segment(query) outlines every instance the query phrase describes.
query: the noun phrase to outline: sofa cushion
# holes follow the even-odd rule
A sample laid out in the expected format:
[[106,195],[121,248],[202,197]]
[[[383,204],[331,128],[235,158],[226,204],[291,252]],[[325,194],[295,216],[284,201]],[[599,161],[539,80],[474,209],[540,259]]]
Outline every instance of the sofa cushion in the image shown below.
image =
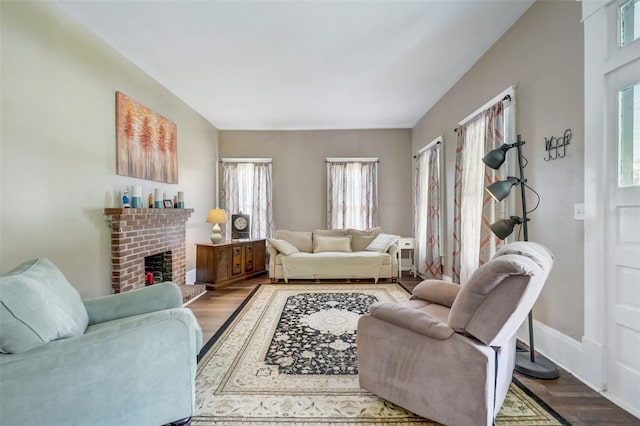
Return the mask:
[[[388,253],[383,253],[382,256],[382,266],[392,265],[392,259],[393,260],[392,256]],[[276,266],[281,266],[282,264],[282,257],[286,256],[280,253],[275,256],[275,262],[274,262]],[[355,252],[352,252],[352,254],[344,253],[340,253],[340,255],[342,255],[351,256],[351,255],[355,256],[359,253]],[[309,254],[310,253],[306,253],[309,255],[313,255],[313,253]],[[295,252],[293,255],[297,255]]]
[[351,252],[351,236],[337,237],[332,237],[314,236],[314,253],[327,252]]
[[[462,286],[450,309],[449,320],[450,326],[459,332],[464,332],[473,335],[485,343],[492,338],[487,336],[493,332],[497,332],[511,314],[524,292],[531,277],[536,271],[537,265],[529,259],[526,263],[519,255],[504,255],[494,258],[477,269],[466,284]],[[485,321],[485,330],[481,330],[481,333],[470,333],[469,327],[475,318],[479,318],[479,312],[489,310],[491,314],[491,320]]]
[[549,268],[554,261],[554,257],[553,253],[541,244],[529,241],[528,242],[522,241],[517,241],[502,246],[495,254],[493,258],[510,254],[520,255],[531,259],[543,269]]
[[322,230],[317,229],[313,231],[313,252],[316,252],[317,248],[317,237],[343,237],[347,235],[346,230],[342,229],[338,229]]
[[374,240],[376,236],[382,233],[383,231],[381,227],[376,227],[369,230],[347,229],[347,235],[351,235],[352,239],[351,241],[352,247],[352,251],[365,251],[366,247]]
[[70,284],[58,268],[47,259],[36,259],[22,264],[0,279],[0,351],[7,353],[17,353],[24,352],[54,340],[82,335],[88,324],[88,315],[79,294]]
[[312,237],[312,232],[304,231],[277,230],[275,234],[275,239],[282,239],[287,241],[293,245],[301,252],[313,252]]
[[268,243],[281,253],[285,255],[289,255],[300,251],[295,246],[287,241],[282,239],[267,239]]
[[392,245],[399,240],[400,236],[396,235],[388,234],[380,233],[382,234],[377,235],[375,239],[367,246],[365,250],[370,251],[374,251],[383,253],[387,252],[391,245]]

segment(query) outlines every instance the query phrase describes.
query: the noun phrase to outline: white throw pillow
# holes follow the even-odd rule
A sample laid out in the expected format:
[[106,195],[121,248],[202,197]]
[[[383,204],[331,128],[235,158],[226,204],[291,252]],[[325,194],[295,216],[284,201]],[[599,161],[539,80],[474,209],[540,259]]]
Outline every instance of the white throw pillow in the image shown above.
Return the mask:
[[371,251],[383,253],[387,252],[391,245],[392,245],[399,240],[400,236],[396,235],[382,233],[382,234],[377,235],[375,239],[366,247],[365,251]]
[[268,243],[281,253],[285,255],[289,255],[300,251],[292,244],[285,240],[279,239],[267,239]]
[[328,237],[318,236],[313,239],[316,244],[314,253],[325,252],[351,252],[351,236],[339,237]]

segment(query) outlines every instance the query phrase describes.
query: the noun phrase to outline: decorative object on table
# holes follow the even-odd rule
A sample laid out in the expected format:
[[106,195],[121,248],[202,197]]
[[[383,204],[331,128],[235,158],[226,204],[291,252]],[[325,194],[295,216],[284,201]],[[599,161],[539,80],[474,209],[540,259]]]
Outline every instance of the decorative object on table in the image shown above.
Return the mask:
[[148,206],[149,208],[153,208],[154,206],[153,197],[154,196],[150,193],[148,197]]
[[566,155],[566,146],[569,145],[572,135],[571,129],[566,129],[563,135],[558,137],[551,136],[549,139],[545,138],[545,151],[547,151],[547,157],[543,159],[546,161],[554,160],[558,158],[564,158]]
[[184,208],[184,192],[180,191],[179,190],[177,197],[177,208]]
[[155,188],[154,191],[154,198],[153,196],[154,202],[154,208],[162,208],[162,199],[163,201],[162,194],[163,196],[162,191],[160,188]]
[[207,223],[214,223],[212,229],[212,233],[210,238],[213,244],[217,244],[223,241],[223,238],[219,224],[222,223],[226,223],[227,219],[226,213],[224,209],[217,209],[210,209],[207,219]]
[[[309,281],[303,284],[262,285],[244,302],[231,321],[224,325],[202,350],[196,375],[196,411],[192,419],[192,426],[227,425],[336,424],[358,426],[393,424],[429,426],[434,423],[364,391],[359,387],[353,340],[355,315],[363,310],[371,296],[383,302],[404,302],[411,296],[397,284],[316,283]],[[511,384],[502,409],[496,419],[496,425],[555,425],[564,424],[553,410],[525,393],[519,384]],[[282,345],[284,355],[269,362],[264,357],[271,345]],[[312,374],[321,365],[333,374]],[[313,304],[314,300],[325,300],[333,294],[337,296],[326,304]],[[300,371],[280,372],[281,367]],[[295,344],[304,339],[302,347]]]
[[[495,182],[485,189],[498,203],[508,196],[512,187],[519,184],[521,189],[520,193],[521,199],[522,217],[512,216],[508,219],[502,219],[490,225],[492,232],[499,238],[504,240],[512,233],[516,225],[522,225],[523,240],[528,242],[528,234],[527,223],[530,219],[526,216],[536,209],[540,200],[539,195],[527,185],[524,175],[525,159],[522,153],[522,147],[526,142],[521,139],[519,134],[515,143],[511,144],[504,144],[500,147],[491,151],[484,156],[482,160],[487,166],[495,170],[499,169],[505,160],[506,152],[512,148],[517,148],[517,152],[519,172],[519,178],[509,176],[506,180]],[[533,315],[531,310],[528,316],[529,342],[529,351],[518,351],[516,355],[515,367],[516,371],[529,376],[542,379],[553,379],[559,377],[559,371],[557,367],[552,361],[541,355],[535,353],[533,326]],[[538,203],[532,210],[527,211],[525,192],[525,187],[534,192],[538,197]]]
[[170,200],[164,200],[163,203],[163,207],[166,208],[173,208],[173,202]]
[[127,190],[125,190],[123,194],[122,199],[123,207],[126,208],[130,208],[130,203],[129,194]]
[[250,238],[250,216],[240,212],[240,213],[232,215],[232,239],[246,239]]
[[142,206],[142,200],[141,196],[142,190],[141,186],[134,186],[133,189],[133,193],[131,203],[132,208],[141,208]]
[[116,122],[117,174],[175,184],[178,183],[177,133],[176,124],[149,109],[121,92],[116,92]]

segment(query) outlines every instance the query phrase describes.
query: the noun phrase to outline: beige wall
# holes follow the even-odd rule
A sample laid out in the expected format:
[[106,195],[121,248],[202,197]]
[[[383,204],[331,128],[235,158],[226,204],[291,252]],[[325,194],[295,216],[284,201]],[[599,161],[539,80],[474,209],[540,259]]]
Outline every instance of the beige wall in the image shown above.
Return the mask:
[[[450,272],[450,264],[453,203],[453,191],[456,139],[453,130],[461,120],[511,85],[516,85],[517,130],[526,142],[523,153],[530,161],[524,172],[529,184],[541,195],[540,207],[530,215],[529,238],[547,245],[556,255],[555,267],[534,310],[536,319],[565,334],[579,340],[583,333],[583,222],[572,219],[574,203],[583,203],[583,150],[584,108],[583,85],[583,32],[579,2],[553,2],[537,1],[505,34],[450,90],[419,122],[412,131],[413,152],[440,134],[444,134],[446,185],[446,244],[447,262],[446,269]],[[572,129],[573,137],[565,158],[545,163],[545,137],[561,135],[568,128]],[[535,201],[535,196],[529,192],[527,199],[531,208]],[[519,196],[515,190],[510,197]]]
[[[146,195],[155,187],[164,188],[169,195],[184,190],[187,207],[196,209],[187,225],[187,270],[195,267],[195,241],[207,241],[210,228],[205,222],[207,210],[214,205],[215,172],[214,167],[217,157],[217,129],[121,55],[65,14],[52,2],[1,2],[2,37],[1,64],[1,99],[0,266],[2,274],[26,259],[43,256],[48,257],[58,265],[84,298],[110,293],[110,237],[102,212],[103,208],[119,206],[119,192],[132,185],[142,185]],[[121,91],[178,124],[179,185],[171,185],[115,175],[115,91]]]
[[303,131],[220,131],[220,157],[264,157],[273,158],[273,200],[275,229],[307,230],[326,228],[326,157],[379,157],[379,223],[386,232],[407,236],[412,235],[411,166],[411,132],[407,129],[386,130],[325,130]]

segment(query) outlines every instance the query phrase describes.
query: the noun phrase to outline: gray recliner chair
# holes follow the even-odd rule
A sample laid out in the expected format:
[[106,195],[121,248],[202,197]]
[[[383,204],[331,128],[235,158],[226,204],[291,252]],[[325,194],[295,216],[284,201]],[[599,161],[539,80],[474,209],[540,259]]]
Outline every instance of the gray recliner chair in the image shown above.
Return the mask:
[[531,242],[515,242],[502,247],[489,262],[479,268],[464,286],[437,280],[426,280],[416,286],[410,300],[403,304],[380,302],[372,305],[369,313],[359,319],[357,334],[358,356],[360,386],[370,392],[428,419],[449,425],[492,425],[507,393],[512,377],[515,359],[515,335],[539,295],[553,264],[553,254],[542,245]]

